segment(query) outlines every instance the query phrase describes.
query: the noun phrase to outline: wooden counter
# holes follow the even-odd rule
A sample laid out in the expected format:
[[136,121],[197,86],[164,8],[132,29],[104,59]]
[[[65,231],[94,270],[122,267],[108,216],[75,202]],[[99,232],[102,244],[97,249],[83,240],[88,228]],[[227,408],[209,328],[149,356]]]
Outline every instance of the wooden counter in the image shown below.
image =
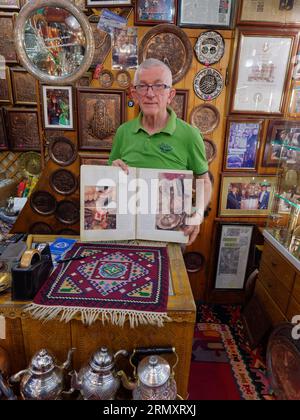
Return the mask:
[[[174,373],[179,393],[183,398],[187,398],[187,391],[191,358],[192,344],[196,314],[196,309],[181,251],[180,246],[176,244],[169,244],[168,249],[173,293],[168,302],[168,315],[172,320],[160,328],[156,326],[141,326],[131,329],[127,321],[123,328],[107,323],[103,326],[102,321],[97,321],[90,326],[85,326],[78,318],[66,323],[56,320],[45,322],[32,319],[28,314],[23,312],[25,302],[11,302],[10,293],[0,294],[0,315],[4,315],[6,319],[6,338],[0,341],[0,346],[6,348],[9,352],[12,364],[12,374],[26,367],[34,353],[41,348],[46,348],[52,352],[60,362],[65,360],[68,349],[75,346],[76,350],[73,356],[73,367],[77,370],[85,364],[93,352],[101,346],[105,346],[114,351],[121,349],[125,349],[130,352],[137,347],[155,347],[174,346],[180,359]],[[174,356],[165,356],[171,364],[174,360]],[[39,242],[43,242],[43,237],[39,234]],[[46,240],[50,240],[48,235]]]

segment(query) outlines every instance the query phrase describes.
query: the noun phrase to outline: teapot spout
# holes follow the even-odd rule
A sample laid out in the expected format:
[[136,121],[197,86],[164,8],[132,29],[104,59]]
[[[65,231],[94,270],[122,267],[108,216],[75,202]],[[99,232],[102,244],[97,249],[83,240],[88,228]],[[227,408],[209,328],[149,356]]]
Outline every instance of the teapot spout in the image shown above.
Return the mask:
[[68,352],[67,358],[65,362],[60,366],[59,367],[61,370],[69,368],[69,367],[71,363],[72,354],[73,354],[76,349],[77,348],[71,348]]
[[129,380],[128,376],[126,374],[123,370],[121,370],[117,372],[117,376],[119,376],[121,380],[123,387],[129,390],[133,390],[136,388],[137,384],[137,382]]

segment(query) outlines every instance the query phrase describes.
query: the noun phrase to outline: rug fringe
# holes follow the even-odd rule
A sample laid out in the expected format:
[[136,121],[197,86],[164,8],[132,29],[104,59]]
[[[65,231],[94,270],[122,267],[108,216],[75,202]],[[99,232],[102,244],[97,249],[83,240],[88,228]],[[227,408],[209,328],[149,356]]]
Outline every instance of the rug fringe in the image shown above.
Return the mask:
[[98,318],[105,324],[105,322],[110,322],[115,325],[123,327],[126,321],[128,318],[131,329],[137,326],[151,324],[159,327],[163,327],[165,322],[169,322],[173,320],[165,313],[152,313],[140,311],[111,309],[97,308],[67,307],[62,306],[56,307],[46,306],[32,303],[24,307],[24,312],[29,312],[32,318],[40,320],[49,321],[54,319],[60,316],[60,321],[68,322],[79,313],[81,317],[81,320],[84,324],[89,325],[93,324]]

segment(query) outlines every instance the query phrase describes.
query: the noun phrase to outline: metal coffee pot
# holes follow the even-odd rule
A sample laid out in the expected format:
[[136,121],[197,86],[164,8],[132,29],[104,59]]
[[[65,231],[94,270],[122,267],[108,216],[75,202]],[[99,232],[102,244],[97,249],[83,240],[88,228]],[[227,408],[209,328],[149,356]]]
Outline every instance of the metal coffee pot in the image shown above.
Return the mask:
[[114,368],[116,358],[120,355],[127,356],[128,354],[126,350],[119,350],[114,354],[105,347],[101,347],[91,357],[87,366],[83,367],[78,373],[75,371],[72,378],[72,388],[79,390],[85,400],[113,400],[120,385],[120,380]]
[[10,382],[19,382],[21,379],[20,389],[23,399],[28,400],[54,400],[59,398],[63,390],[64,381],[63,378],[63,371],[69,367],[71,361],[71,357],[75,349],[73,348],[68,351],[67,360],[60,366],[55,364],[54,357],[45,349],[39,350],[32,358],[28,369],[23,370],[17,373],[10,378]]
[[[161,349],[141,349],[135,350],[130,358],[130,362],[134,369],[134,373],[135,381],[129,381],[126,375],[123,371],[119,372],[124,387],[133,391],[133,400],[175,400],[177,397],[177,390],[176,383],[174,379],[174,369],[178,362],[178,357],[174,348],[163,348]],[[150,353],[174,353],[176,357],[176,361],[171,370],[169,363],[164,358],[157,355],[158,354],[153,354],[142,359],[137,368],[137,373],[133,359],[138,355]]]

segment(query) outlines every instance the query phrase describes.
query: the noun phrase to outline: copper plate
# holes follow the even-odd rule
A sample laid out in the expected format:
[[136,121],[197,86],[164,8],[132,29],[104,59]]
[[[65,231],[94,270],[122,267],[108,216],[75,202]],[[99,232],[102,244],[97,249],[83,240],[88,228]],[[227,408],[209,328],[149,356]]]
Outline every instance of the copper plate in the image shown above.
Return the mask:
[[38,190],[33,193],[30,197],[30,204],[33,209],[38,213],[44,215],[49,215],[54,213],[56,208],[56,201],[55,197],[51,194],[49,192],[45,191]]
[[31,151],[22,154],[19,161],[20,166],[28,175],[32,176],[36,176],[40,175],[41,171],[41,156],[40,154],[36,152]]
[[193,126],[197,127],[202,134],[206,134],[214,131],[219,124],[220,119],[220,115],[218,110],[215,106],[208,104],[202,104],[195,107],[192,111],[190,117],[190,121]]
[[196,272],[200,270],[204,267],[205,260],[202,254],[198,252],[186,252],[183,256],[186,268],[188,272]]
[[53,233],[53,229],[47,223],[41,222],[37,222],[30,226],[29,231],[32,234],[51,234]]
[[79,203],[67,200],[62,200],[57,204],[57,208],[55,213],[55,217],[61,222],[67,224],[74,224],[78,222],[80,217]]
[[72,229],[69,229],[65,228],[67,229],[62,229],[57,232],[57,234],[62,235],[69,235],[73,236],[75,235],[79,235],[79,230],[77,233],[76,231]]
[[206,156],[208,163],[211,163],[214,159],[216,157],[216,153],[217,151],[216,146],[213,141],[208,139],[204,139],[205,150],[206,152]]
[[102,88],[107,88],[111,87],[114,81],[114,76],[112,72],[106,69],[105,69],[100,72],[98,80],[99,80],[99,83]]
[[210,65],[216,63],[221,60],[224,54],[225,50],[225,45],[223,37],[217,32],[213,31],[208,31],[202,33],[199,37],[196,43],[194,48],[197,58],[199,62],[205,65]]
[[66,166],[69,165],[75,161],[77,157],[77,151],[75,146],[70,140],[65,137],[59,137],[52,140],[49,144],[49,155],[52,160],[56,163],[62,166]]
[[199,71],[196,75],[194,79],[194,90],[196,94],[200,99],[205,100],[212,100],[219,96],[223,89],[224,83],[223,78],[220,72],[213,68],[206,68]]
[[180,28],[175,25],[169,24],[160,24],[146,32],[139,46],[139,63],[148,58],[156,58],[168,65],[171,70],[174,84],[181,80],[186,74],[190,68],[193,56],[193,49],[187,34]]
[[73,173],[65,169],[59,169],[52,173],[50,180],[50,184],[51,186],[57,193],[67,195],[71,194],[76,190],[77,186],[77,180]]
[[127,88],[130,86],[131,82],[131,77],[129,72],[125,70],[121,70],[117,72],[116,77],[117,84],[122,88]]

